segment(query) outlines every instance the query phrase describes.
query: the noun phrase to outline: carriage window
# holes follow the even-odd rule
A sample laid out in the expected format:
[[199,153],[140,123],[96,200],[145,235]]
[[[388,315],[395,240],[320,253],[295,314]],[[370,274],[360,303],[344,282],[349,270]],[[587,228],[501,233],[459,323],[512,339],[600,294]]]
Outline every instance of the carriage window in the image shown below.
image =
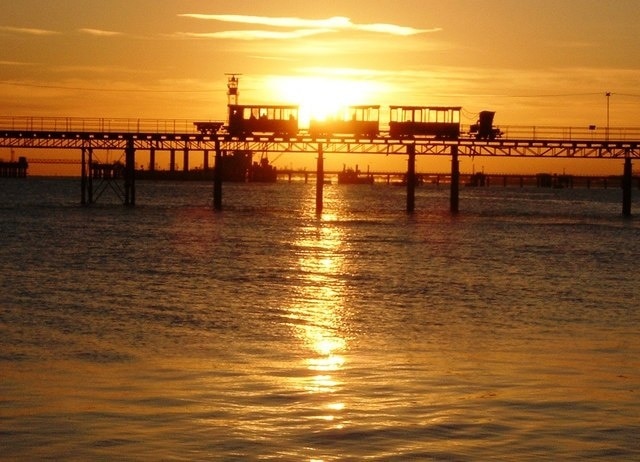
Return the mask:
[[245,119],[255,119],[259,118],[260,114],[258,108],[245,108],[244,120]]
[[283,107],[281,116],[282,120],[295,120],[296,118],[296,109],[290,108],[284,108]]
[[433,108],[429,113],[429,122],[446,123],[460,123],[460,110],[457,108]]
[[356,108],[352,108],[351,113],[350,119],[354,121],[366,121],[364,122],[373,121],[378,121],[379,117],[378,113],[379,109],[375,107],[358,107]]
[[423,113],[422,109],[411,109],[409,113],[410,114],[406,121],[408,121],[420,123],[423,121]]

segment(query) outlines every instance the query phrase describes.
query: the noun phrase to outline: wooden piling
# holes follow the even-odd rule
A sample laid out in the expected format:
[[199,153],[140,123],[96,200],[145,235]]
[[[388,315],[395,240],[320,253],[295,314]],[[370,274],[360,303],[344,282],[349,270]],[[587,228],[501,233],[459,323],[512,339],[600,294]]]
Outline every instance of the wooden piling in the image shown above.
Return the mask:
[[150,159],[149,162],[149,171],[154,172],[155,170],[156,160],[155,158],[156,150],[155,148],[151,148],[149,152]]
[[415,177],[416,179],[415,170],[415,162],[416,158],[415,149],[415,144],[408,144],[407,149],[408,159],[406,185],[407,189],[406,206],[406,211],[411,214],[415,208]]
[[458,213],[459,209],[459,178],[460,174],[459,170],[458,147],[457,145],[451,145],[451,174],[450,197],[450,213]]
[[94,201],[93,192],[93,178],[94,174],[93,169],[93,149],[89,147],[87,151],[88,155],[88,160],[87,164],[88,168],[87,189],[88,197],[88,203],[92,205]]
[[324,175],[324,170],[323,147],[322,143],[318,143],[318,152],[316,174],[316,215],[321,215],[323,208],[323,197]]
[[215,142],[215,154],[214,177],[213,202],[215,211],[222,211],[222,172],[223,168],[222,166],[223,158],[220,143],[217,139]]
[[628,154],[625,158],[623,173],[622,185],[623,193],[623,216],[627,217],[631,216],[632,188],[632,165],[631,158]]
[[127,142],[127,146],[125,150],[125,167],[124,171],[125,189],[125,205],[135,206],[135,148],[133,139],[129,139]]
[[86,159],[86,148],[83,147],[81,150],[81,204],[86,206],[86,193],[87,182]]

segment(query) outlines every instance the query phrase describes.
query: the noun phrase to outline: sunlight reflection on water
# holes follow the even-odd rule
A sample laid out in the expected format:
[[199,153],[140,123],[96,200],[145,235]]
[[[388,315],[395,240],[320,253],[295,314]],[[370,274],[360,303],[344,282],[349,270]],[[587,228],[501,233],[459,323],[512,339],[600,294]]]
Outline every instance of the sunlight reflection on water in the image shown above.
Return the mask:
[[[333,193],[328,199],[336,213],[319,217],[316,222],[305,229],[294,241],[294,252],[298,255],[299,291],[294,299],[296,303],[289,308],[291,318],[296,319],[295,331],[298,338],[304,345],[310,355],[305,361],[308,369],[313,375],[309,378],[303,378],[302,388],[306,391],[324,398],[316,418],[332,423],[337,420],[337,416],[347,405],[343,402],[336,402],[332,395],[336,390],[349,386],[340,372],[345,366],[345,357],[342,353],[348,349],[347,341],[341,334],[344,321],[340,315],[344,310],[344,272],[343,241],[341,231],[338,227],[327,226],[327,222],[336,220],[341,211],[341,203],[334,189]],[[343,423],[336,423],[334,428],[343,428]]]
[[314,185],[226,185],[226,211],[213,214],[209,204],[210,185],[140,185],[143,206],[123,210],[120,206],[79,207],[67,198],[69,183],[34,182],[20,205],[5,206],[0,217],[3,298],[0,302],[0,443],[5,457],[19,459],[248,460],[264,458],[287,460],[449,460],[632,459],[638,456],[640,365],[638,290],[634,271],[640,244],[640,221],[619,219],[618,195],[612,191],[464,190],[465,212],[453,217],[446,212],[448,191],[425,186],[416,191],[421,211],[408,217],[403,210],[404,191],[394,187],[329,185],[325,191],[325,214],[314,215]]

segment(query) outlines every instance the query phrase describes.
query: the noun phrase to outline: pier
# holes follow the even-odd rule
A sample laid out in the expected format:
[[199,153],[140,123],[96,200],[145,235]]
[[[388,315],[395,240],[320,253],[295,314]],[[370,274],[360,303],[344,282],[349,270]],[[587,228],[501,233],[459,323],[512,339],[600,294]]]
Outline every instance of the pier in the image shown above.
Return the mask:
[[[321,213],[323,207],[324,161],[328,156],[370,154],[404,156],[407,160],[406,180],[406,211],[415,211],[415,189],[420,181],[415,166],[417,156],[448,157],[451,163],[451,171],[441,180],[450,187],[450,209],[453,214],[459,212],[459,194],[461,183],[476,186],[495,184],[497,176],[491,175],[476,184],[460,173],[460,157],[546,158],[570,158],[577,162],[581,159],[617,159],[624,162],[619,180],[622,191],[622,215],[631,216],[631,192],[633,185],[632,160],[640,156],[640,129],[607,129],[606,133],[591,129],[551,127],[503,127],[504,136],[498,139],[478,139],[462,136],[456,139],[416,138],[394,138],[384,131],[374,137],[334,136],[328,137],[314,136],[303,130],[296,134],[287,136],[242,136],[202,131],[190,120],[26,118],[0,118],[0,147],[14,149],[46,149],[69,150],[78,153],[81,170],[81,203],[92,204],[107,185],[120,195],[125,205],[136,205],[136,152],[147,151],[152,160],[158,151],[169,151],[174,171],[176,153],[182,154],[182,171],[188,171],[191,155],[202,156],[207,169],[210,152],[215,155],[215,167],[221,166],[225,154],[239,151],[269,153],[315,153],[317,161],[315,174],[316,188],[316,212]],[[117,167],[97,163],[93,154],[104,149],[122,153],[122,164]],[[222,179],[219,168],[215,168],[213,182],[213,202],[215,210],[222,210]],[[508,175],[502,175],[503,185],[514,179]],[[524,176],[520,176],[520,182],[524,184]],[[538,178],[541,183],[548,179]]]
[[27,176],[28,164],[26,157],[21,157],[16,161],[0,161],[0,178],[24,178]]

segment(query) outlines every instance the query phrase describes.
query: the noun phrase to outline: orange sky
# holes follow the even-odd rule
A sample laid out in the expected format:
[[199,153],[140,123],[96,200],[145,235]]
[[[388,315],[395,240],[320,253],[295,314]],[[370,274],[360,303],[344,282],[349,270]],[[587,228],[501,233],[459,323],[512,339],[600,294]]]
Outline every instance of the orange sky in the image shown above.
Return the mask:
[[246,103],[281,102],[312,104],[317,101],[379,104],[458,105],[465,107],[463,123],[472,123],[476,113],[483,109],[497,110],[496,121],[499,125],[556,125],[581,127],[606,124],[606,92],[610,92],[610,126],[640,126],[640,36],[637,32],[640,4],[637,0],[536,0],[432,1],[428,0],[368,1],[268,1],[111,0],[19,1],[2,0],[3,13],[0,24],[0,115],[209,119],[224,118],[226,106],[226,72],[242,73],[240,101]]

